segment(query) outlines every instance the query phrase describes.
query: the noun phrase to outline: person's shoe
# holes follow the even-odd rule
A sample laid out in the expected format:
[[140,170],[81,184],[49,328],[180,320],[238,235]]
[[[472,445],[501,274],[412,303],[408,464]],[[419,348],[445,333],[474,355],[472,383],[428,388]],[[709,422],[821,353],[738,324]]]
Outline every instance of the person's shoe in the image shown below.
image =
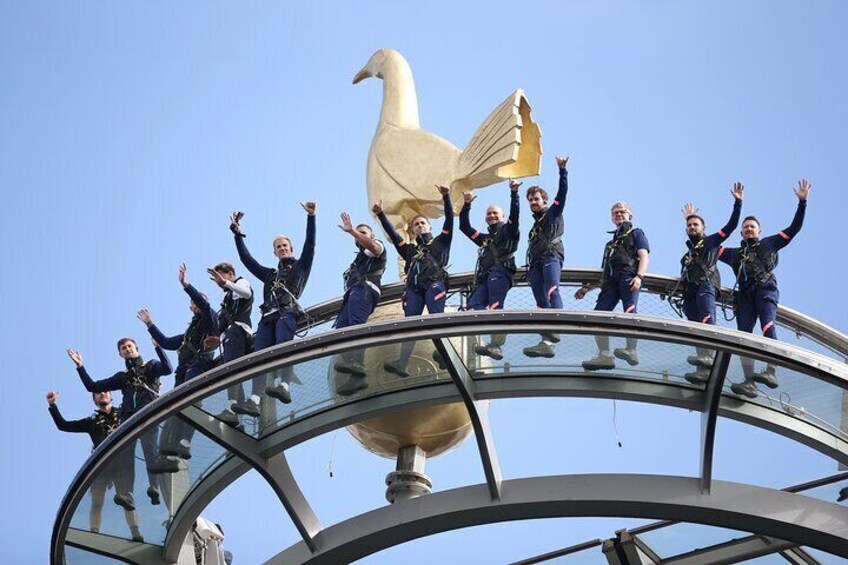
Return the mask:
[[684,375],[685,380],[692,384],[697,385],[707,383],[709,379],[710,371],[703,368],[700,368],[694,371],[689,372]]
[[590,371],[615,369],[615,362],[613,356],[600,354],[589,360],[581,362],[584,369]]
[[151,464],[147,466],[147,470],[151,473],[154,474],[175,473],[179,471],[179,465],[178,460],[167,457],[161,456]]
[[739,383],[731,383],[731,391],[735,394],[742,396],[745,396],[749,398],[757,398],[758,394],[756,386],[752,380],[746,379]]
[[625,348],[616,348],[613,353],[616,358],[621,359],[625,361],[631,366],[635,366],[639,364],[639,360],[635,349]]
[[127,492],[125,493],[116,493],[113,499],[114,503],[119,506],[128,511],[135,511],[134,498],[132,492]]
[[713,364],[713,358],[709,356],[692,355],[687,357],[687,363],[696,367],[711,368]]
[[265,391],[267,395],[278,400],[284,404],[289,404],[291,401],[291,395],[288,384],[282,383],[280,385],[272,387],[268,387]]
[[157,488],[153,486],[149,486],[147,490],[147,495],[150,499],[152,505],[160,505],[160,494]]
[[160,446],[159,452],[163,455],[168,456],[174,456],[184,460],[189,460],[192,456],[190,448],[178,442],[177,444]]
[[475,353],[481,356],[484,356],[492,358],[496,360],[503,360],[503,354],[501,348],[497,345],[491,343],[487,345],[476,345],[474,349]]
[[131,526],[130,528],[132,541],[139,543],[144,543],[144,539],[138,527],[139,526]]
[[432,358],[438,366],[440,370],[446,370],[446,366],[442,356],[437,349],[432,352]]
[[230,409],[226,409],[214,416],[219,420],[226,424],[231,426],[236,427],[240,424],[238,416]]
[[524,355],[533,358],[540,357],[549,358],[553,358],[555,355],[554,351],[550,344],[543,341],[534,346],[525,347],[523,350]]
[[402,378],[405,378],[409,376],[409,374],[405,367],[401,363],[399,359],[395,361],[385,362],[383,366],[384,370],[388,372],[396,375]]
[[351,375],[346,381],[337,387],[336,392],[341,396],[350,396],[369,387],[368,385],[363,377]]
[[843,487],[840,491],[837,500],[837,502],[842,502],[848,499],[848,487]]
[[236,403],[231,406],[231,409],[234,414],[239,414],[259,418],[261,415],[261,411],[259,405],[252,400],[249,399],[244,402]]
[[754,382],[762,384],[772,389],[777,388],[778,384],[775,373],[774,367],[768,366],[765,370],[753,374],[751,377]]
[[364,376],[366,375],[366,370],[364,364],[358,361],[340,361],[335,363],[334,368],[336,372],[344,374],[350,374]]
[[542,339],[550,342],[553,344],[559,343],[561,339],[559,335],[551,332],[539,332]]

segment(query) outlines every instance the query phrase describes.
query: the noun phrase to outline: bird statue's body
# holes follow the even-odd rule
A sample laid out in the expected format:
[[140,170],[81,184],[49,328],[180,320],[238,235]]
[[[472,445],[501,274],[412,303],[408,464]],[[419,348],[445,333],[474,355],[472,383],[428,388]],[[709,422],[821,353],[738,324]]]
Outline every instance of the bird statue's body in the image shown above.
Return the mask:
[[461,207],[462,192],[489,185],[506,179],[539,175],[541,158],[540,129],[530,118],[530,108],[522,90],[517,90],[493,111],[476,132],[463,151],[444,139],[420,128],[417,97],[411,69],[401,54],[389,49],[382,49],[374,53],[366,65],[353,79],[354,85],[368,76],[383,79],[383,103],[377,128],[369,152],[367,166],[367,187],[369,203],[382,199],[384,210],[392,224],[402,233],[406,231],[411,218],[419,214],[432,218],[442,216],[442,203],[434,185],[442,184],[450,186],[455,208]]

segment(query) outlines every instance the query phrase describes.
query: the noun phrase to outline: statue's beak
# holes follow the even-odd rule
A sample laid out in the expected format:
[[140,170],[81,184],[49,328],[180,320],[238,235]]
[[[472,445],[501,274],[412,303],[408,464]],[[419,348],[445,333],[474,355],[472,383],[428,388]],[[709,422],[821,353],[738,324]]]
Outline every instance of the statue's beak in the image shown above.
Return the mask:
[[366,65],[354,76],[353,80],[353,84],[356,84],[363,80],[374,76],[368,66]]

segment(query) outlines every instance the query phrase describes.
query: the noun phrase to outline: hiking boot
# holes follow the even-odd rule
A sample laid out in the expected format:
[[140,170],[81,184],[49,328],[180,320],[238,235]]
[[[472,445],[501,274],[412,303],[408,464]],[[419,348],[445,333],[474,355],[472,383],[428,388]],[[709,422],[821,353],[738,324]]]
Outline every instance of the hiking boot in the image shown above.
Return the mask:
[[134,497],[131,491],[125,493],[116,493],[113,499],[114,503],[119,506],[128,511],[135,511],[134,501]]
[[337,373],[365,376],[366,374],[366,370],[364,364],[358,361],[340,361],[335,363],[334,368]]
[[553,344],[559,343],[561,339],[559,335],[551,332],[540,332],[539,336],[541,336],[543,340],[548,341]]
[[731,391],[735,394],[742,396],[745,396],[749,398],[757,398],[758,394],[757,388],[752,380],[746,379],[739,383],[731,383]]
[[631,366],[635,366],[639,364],[639,360],[635,349],[627,348],[616,348],[613,353],[616,358],[621,359],[625,361]]
[[363,377],[351,375],[346,381],[337,387],[336,392],[342,396],[350,396],[361,390],[368,388],[368,385]]
[[291,395],[288,384],[282,382],[280,385],[272,387],[267,387],[265,391],[267,395],[278,400],[284,404],[287,404],[291,402]]
[[259,405],[252,400],[249,399],[244,402],[236,403],[231,406],[232,413],[249,416],[257,418],[261,416],[261,411]]
[[395,360],[397,361],[385,362],[383,366],[384,370],[388,372],[396,375],[402,378],[405,378],[409,376],[409,374],[405,367],[401,364],[400,360]]
[[238,426],[240,422],[238,417],[231,409],[226,409],[214,416],[219,420],[226,424],[234,427]]
[[149,486],[147,490],[147,495],[150,499],[152,505],[160,505],[160,494],[157,488],[153,486]]
[[692,384],[698,385],[707,383],[709,379],[710,371],[702,368],[700,368],[692,372],[689,372],[684,375],[685,380]]
[[775,373],[775,368],[772,366],[768,366],[765,370],[753,374],[751,378],[754,382],[762,384],[772,389],[778,388],[778,384]]
[[838,502],[842,502],[848,499],[848,487],[843,487],[840,491],[837,500]]
[[475,353],[481,356],[484,356],[492,358],[496,360],[503,360],[503,354],[501,348],[497,345],[491,343],[487,345],[476,345],[474,349]]
[[160,446],[159,451],[161,455],[170,456],[174,456],[184,460],[188,460],[192,458],[190,447],[184,445],[178,442],[177,444]]
[[615,362],[613,356],[600,354],[589,360],[581,362],[584,369],[590,371],[615,369]]
[[696,367],[711,368],[713,364],[713,358],[709,356],[692,355],[687,357],[687,363]]
[[179,471],[179,465],[178,460],[160,455],[155,462],[147,466],[147,470],[151,473],[154,474],[175,473]]
[[543,341],[534,346],[525,347],[523,350],[524,355],[533,358],[540,357],[549,358],[553,358],[555,355],[553,348],[546,342]]

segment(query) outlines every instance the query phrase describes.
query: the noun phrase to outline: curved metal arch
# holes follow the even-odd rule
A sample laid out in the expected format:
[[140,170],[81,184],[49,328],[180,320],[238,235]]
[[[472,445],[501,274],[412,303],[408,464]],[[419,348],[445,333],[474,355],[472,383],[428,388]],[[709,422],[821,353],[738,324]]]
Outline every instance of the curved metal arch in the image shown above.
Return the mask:
[[384,549],[425,536],[471,526],[514,520],[569,517],[618,517],[667,519],[729,528],[782,539],[817,548],[842,557],[848,557],[848,508],[819,500],[771,489],[722,481],[714,481],[711,496],[701,494],[699,478],[622,474],[618,475],[571,475],[529,478],[503,481],[501,501],[492,501],[484,484],[444,491],[368,512],[325,529],[318,535],[321,550],[313,554],[302,544],[296,544],[267,561],[265,565],[300,564],[318,565],[351,562]]
[[[407,339],[443,337],[446,329],[457,335],[502,332],[506,329],[533,332],[545,330],[573,333],[632,335],[692,345],[701,344],[735,353],[776,360],[780,363],[842,387],[848,383],[848,371],[845,366],[828,358],[796,347],[734,331],[673,320],[621,315],[611,313],[514,311],[515,312],[465,313],[395,320],[321,334],[304,340],[288,343],[244,358],[209,372],[170,392],[135,415],[133,425],[123,427],[100,446],[79,472],[63,501],[54,529],[51,558],[55,564],[60,562],[61,539],[67,531],[71,510],[75,508],[94,476],[117,450],[134,439],[146,429],[196,401],[261,371],[371,344],[380,339],[396,339],[399,334]],[[289,443],[309,439],[291,437]],[[266,449],[271,445],[260,445],[260,449]]]

